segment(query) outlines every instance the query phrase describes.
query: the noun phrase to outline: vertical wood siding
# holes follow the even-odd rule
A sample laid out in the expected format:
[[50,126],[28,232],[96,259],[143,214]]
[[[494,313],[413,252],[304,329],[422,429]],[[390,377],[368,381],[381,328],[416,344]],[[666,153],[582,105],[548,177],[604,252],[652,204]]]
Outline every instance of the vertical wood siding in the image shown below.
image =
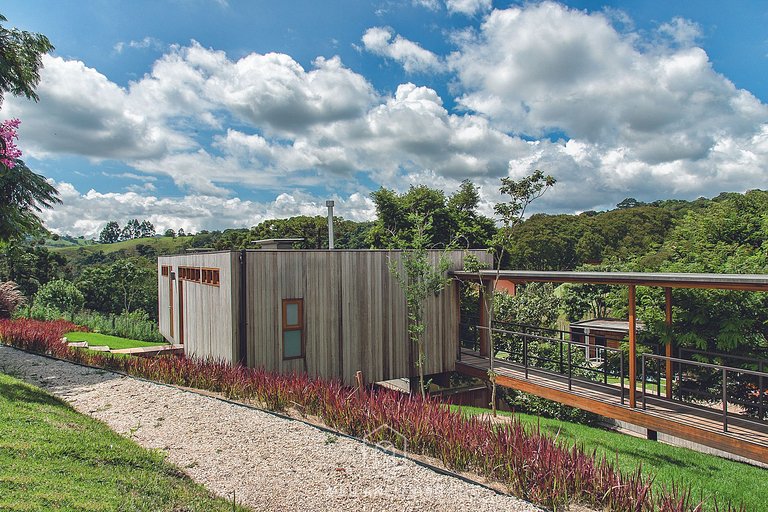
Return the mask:
[[[189,355],[218,358],[230,361],[237,360],[237,296],[238,288],[237,269],[238,253],[219,252],[174,256],[158,257],[159,313],[159,330],[168,340],[176,343],[180,342],[180,314],[184,314],[183,321],[185,352]],[[193,281],[185,280],[183,284],[183,309],[179,309],[179,267],[208,268],[218,268],[220,272],[220,281],[217,287]],[[173,294],[170,293],[169,278],[161,275],[160,269],[163,265],[170,266],[176,277],[173,283]],[[170,299],[173,295],[173,320],[170,316],[171,306]],[[173,321],[173,336],[171,336],[171,321]]]
[[[283,372],[303,372],[353,383],[356,370],[363,371],[367,381],[380,381],[417,375],[410,363],[416,360],[416,352],[408,338],[406,302],[402,289],[389,270],[390,259],[401,268],[402,251],[347,251],[254,250],[246,252],[246,329],[248,365]],[[169,264],[178,277],[179,266],[221,268],[221,286],[214,287],[188,281],[184,283],[185,346],[188,354],[218,357],[234,362],[238,360],[239,252],[209,253],[158,258],[158,267]],[[458,338],[458,286],[450,282],[441,294],[428,300],[425,309],[425,374],[431,374],[454,370]],[[282,360],[282,303],[283,299],[303,299],[305,359]],[[161,333],[171,340],[178,340],[178,309],[174,304],[174,337],[170,336],[168,279],[158,273]],[[451,270],[463,268],[464,252],[454,251],[447,254]],[[482,262],[490,263],[490,255],[483,251],[470,251]],[[429,256],[436,266],[442,253],[434,250]]]

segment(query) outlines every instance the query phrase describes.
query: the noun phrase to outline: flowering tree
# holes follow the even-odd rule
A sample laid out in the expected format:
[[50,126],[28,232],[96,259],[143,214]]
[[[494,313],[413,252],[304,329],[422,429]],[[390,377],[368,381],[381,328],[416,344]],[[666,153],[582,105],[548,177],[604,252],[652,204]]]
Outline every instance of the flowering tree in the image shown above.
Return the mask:
[[21,156],[21,152],[14,143],[18,137],[16,132],[20,123],[20,119],[11,119],[5,121],[0,124],[0,163],[11,170],[15,164],[15,160]]
[[[21,121],[17,119],[10,119],[0,123],[0,246],[22,239],[26,236],[45,230],[42,221],[38,216],[43,208],[49,208],[60,202],[56,189],[48,183],[44,177],[31,171],[20,158],[22,154],[16,144],[18,138],[17,131]],[[43,35],[1,26],[7,19],[0,14],[0,107],[6,92],[38,101],[35,89],[39,81],[43,55],[54,49],[49,40]]]
[[28,235],[46,231],[38,214],[45,208],[50,208],[55,204],[60,203],[56,189],[42,176],[31,171],[20,158],[22,152],[14,145],[18,137],[16,130],[20,123],[18,119],[3,122],[0,129],[2,142],[0,149],[0,242],[16,241]]

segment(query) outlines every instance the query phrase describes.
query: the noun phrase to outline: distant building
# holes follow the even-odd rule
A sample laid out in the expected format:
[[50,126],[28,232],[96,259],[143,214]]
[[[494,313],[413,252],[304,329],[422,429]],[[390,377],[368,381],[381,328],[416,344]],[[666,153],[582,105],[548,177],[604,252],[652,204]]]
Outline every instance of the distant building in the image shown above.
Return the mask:
[[[579,343],[583,343],[590,346],[585,351],[585,355],[588,360],[597,362],[602,361],[605,357],[605,350],[601,350],[600,347],[607,347],[615,349],[620,348],[620,343],[628,337],[629,333],[629,324],[628,320],[609,318],[597,318],[599,319],[584,320],[570,323],[569,328],[571,340]],[[637,331],[645,330],[642,322],[637,322]]]

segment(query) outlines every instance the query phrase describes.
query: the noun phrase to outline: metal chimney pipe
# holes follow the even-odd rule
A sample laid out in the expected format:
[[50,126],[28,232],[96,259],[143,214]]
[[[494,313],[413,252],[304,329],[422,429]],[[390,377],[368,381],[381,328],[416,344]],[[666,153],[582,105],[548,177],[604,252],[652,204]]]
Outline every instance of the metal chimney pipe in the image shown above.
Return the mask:
[[326,205],[328,209],[328,233],[329,247],[328,245],[329,250],[334,250],[334,241],[333,218],[333,214],[334,200],[327,200]]

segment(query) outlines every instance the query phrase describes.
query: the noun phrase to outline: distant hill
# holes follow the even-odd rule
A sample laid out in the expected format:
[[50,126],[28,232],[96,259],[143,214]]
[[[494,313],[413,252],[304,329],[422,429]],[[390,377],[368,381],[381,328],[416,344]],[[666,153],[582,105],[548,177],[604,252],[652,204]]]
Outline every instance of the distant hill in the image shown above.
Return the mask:
[[147,237],[134,239],[108,244],[103,244],[96,242],[92,242],[82,245],[49,246],[51,251],[69,258],[79,255],[100,252],[109,254],[121,251],[127,256],[152,256],[166,254],[182,253],[192,242],[192,237]]

